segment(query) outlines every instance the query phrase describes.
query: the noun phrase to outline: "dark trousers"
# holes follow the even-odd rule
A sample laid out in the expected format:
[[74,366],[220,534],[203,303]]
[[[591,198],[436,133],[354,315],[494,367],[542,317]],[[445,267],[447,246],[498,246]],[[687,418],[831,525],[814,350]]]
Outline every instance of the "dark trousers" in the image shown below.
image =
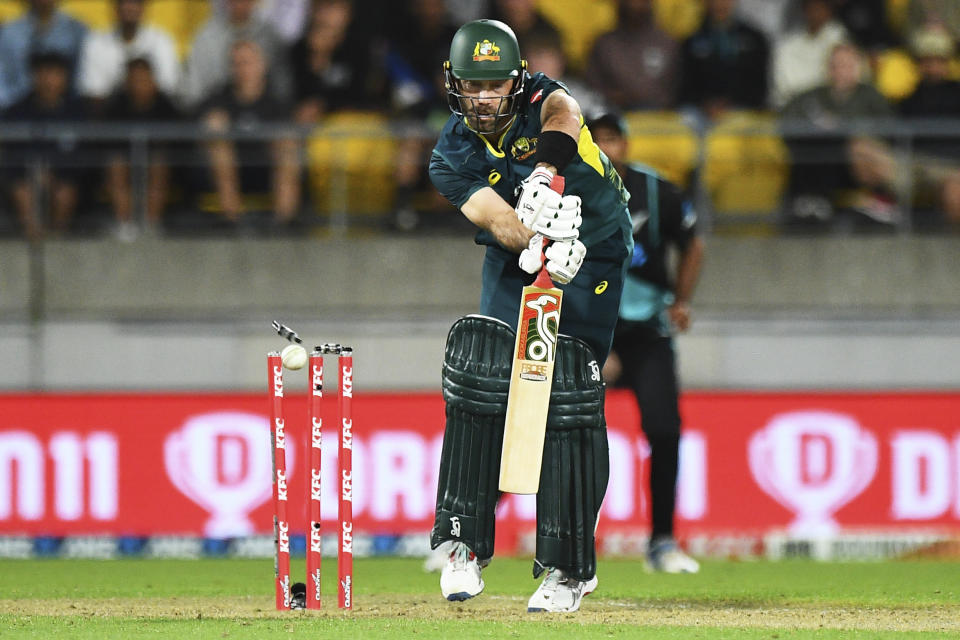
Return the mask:
[[[615,330],[626,265],[622,262],[586,259],[574,280],[565,285],[558,285],[563,291],[559,332],[582,340],[590,346],[601,368],[607,357]],[[522,289],[533,281],[533,276],[522,271],[517,264],[518,256],[491,245],[487,249],[484,261],[480,313],[499,319],[516,329],[518,319]]]
[[651,518],[652,522],[651,538],[673,535],[673,530],[679,457],[680,419],[678,403],[679,390],[672,337],[662,336],[655,328],[644,325],[620,324],[613,344],[623,366],[623,372],[617,386],[629,387],[634,393],[641,413],[641,427],[651,448],[650,467]]

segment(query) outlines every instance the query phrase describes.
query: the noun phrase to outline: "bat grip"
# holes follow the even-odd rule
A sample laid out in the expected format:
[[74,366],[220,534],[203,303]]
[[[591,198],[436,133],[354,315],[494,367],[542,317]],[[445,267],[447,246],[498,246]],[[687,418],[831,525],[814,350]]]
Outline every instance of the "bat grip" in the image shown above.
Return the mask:
[[[554,284],[546,268],[546,257],[545,252],[551,240],[545,238],[542,245],[542,261],[543,265],[536,278],[533,284],[538,287],[545,288],[553,288]],[[559,194],[563,193],[565,186],[565,178],[560,175],[555,175],[550,184],[550,188]]]

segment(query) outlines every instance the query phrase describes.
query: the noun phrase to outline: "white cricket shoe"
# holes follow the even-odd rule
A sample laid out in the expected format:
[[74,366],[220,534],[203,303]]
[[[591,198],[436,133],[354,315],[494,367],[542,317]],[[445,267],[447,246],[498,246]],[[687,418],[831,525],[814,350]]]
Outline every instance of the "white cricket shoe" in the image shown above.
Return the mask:
[[423,570],[428,573],[441,572],[448,562],[449,555],[455,543],[452,541],[445,541],[436,548],[428,553],[423,563]]
[[665,538],[651,542],[644,567],[650,572],[660,572],[673,574],[684,573],[696,573],[700,570],[698,562],[683,552],[672,538]]
[[574,612],[578,610],[583,597],[594,591],[598,583],[596,575],[588,581],[581,581],[565,575],[563,571],[558,569],[548,568],[547,574],[538,588],[528,601],[528,612]]
[[454,543],[446,564],[442,569],[440,583],[442,595],[449,601],[462,601],[474,597],[484,590],[484,582],[481,577],[481,568],[475,555],[465,543]]

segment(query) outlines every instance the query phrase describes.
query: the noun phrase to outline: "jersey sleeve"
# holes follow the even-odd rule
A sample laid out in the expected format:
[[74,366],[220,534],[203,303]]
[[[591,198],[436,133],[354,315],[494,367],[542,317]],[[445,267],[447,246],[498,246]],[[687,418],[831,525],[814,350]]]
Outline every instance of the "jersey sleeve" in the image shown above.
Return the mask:
[[475,192],[487,185],[487,180],[482,176],[475,175],[469,170],[456,171],[447,159],[438,151],[434,149],[429,164],[429,175],[432,182],[439,192],[459,210]]
[[534,118],[539,122],[541,108],[544,101],[549,95],[558,90],[562,90],[569,95],[570,93],[569,89],[560,81],[552,79],[541,72],[538,72],[529,77],[527,86],[523,98],[526,105],[527,113],[528,117]]
[[696,235],[697,231],[697,214],[691,202],[683,196],[677,187],[667,181],[659,180],[660,205],[662,220],[662,232],[667,239],[675,244],[682,252]]

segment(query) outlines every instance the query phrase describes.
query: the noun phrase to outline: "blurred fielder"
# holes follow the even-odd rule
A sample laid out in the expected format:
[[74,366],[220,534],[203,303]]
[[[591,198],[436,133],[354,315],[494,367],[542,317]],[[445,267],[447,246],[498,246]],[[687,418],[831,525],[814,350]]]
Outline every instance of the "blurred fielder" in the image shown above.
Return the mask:
[[[699,569],[699,564],[678,548],[674,538],[674,520],[681,418],[678,405],[679,390],[672,333],[686,331],[690,323],[690,302],[700,271],[704,250],[703,242],[697,235],[697,215],[676,186],[662,179],[648,167],[625,163],[628,149],[625,127],[618,117],[608,114],[589,122],[597,143],[618,170],[631,194],[629,205],[633,221],[634,252],[625,285],[613,350],[604,368],[604,376],[610,384],[620,382],[633,391],[640,409],[642,429],[650,447],[651,534],[647,555],[647,569],[670,573],[696,573]],[[670,249],[677,252],[676,261],[669,260]]]

